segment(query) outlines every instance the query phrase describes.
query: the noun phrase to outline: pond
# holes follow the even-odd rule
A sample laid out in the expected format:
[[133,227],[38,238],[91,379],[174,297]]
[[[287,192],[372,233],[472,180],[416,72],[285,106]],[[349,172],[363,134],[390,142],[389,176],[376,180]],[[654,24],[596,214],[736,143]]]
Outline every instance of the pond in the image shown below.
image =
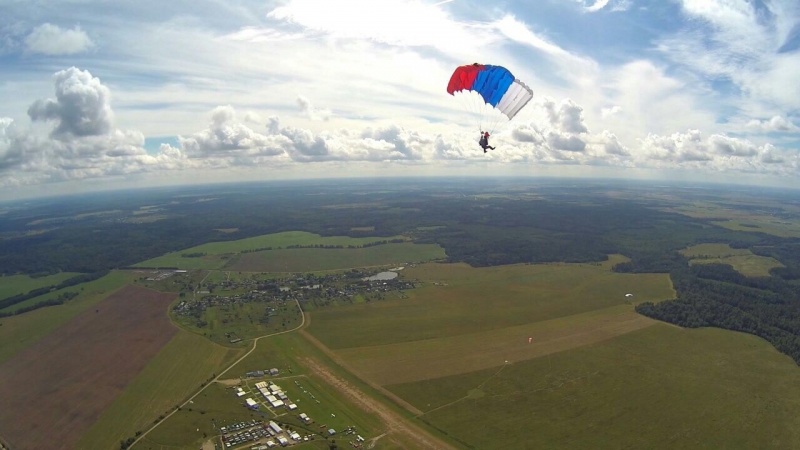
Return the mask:
[[389,271],[381,272],[375,275],[370,277],[364,278],[365,281],[381,281],[390,280],[398,277],[398,273]]

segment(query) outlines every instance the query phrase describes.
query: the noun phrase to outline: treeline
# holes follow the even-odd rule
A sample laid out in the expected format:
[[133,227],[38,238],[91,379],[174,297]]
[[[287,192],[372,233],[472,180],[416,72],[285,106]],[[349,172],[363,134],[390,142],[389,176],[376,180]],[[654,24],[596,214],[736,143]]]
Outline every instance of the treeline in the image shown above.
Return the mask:
[[285,247],[261,247],[259,248],[242,250],[240,253],[252,253],[266,251],[285,249],[354,249],[365,248],[393,243],[402,243],[407,242],[403,239],[398,239],[384,240],[367,243],[360,245],[321,244],[311,244],[305,245],[297,244],[289,245]]
[[639,313],[653,318],[689,328],[710,326],[753,334],[766,340],[800,364],[800,288],[778,277],[748,278],[736,272],[729,265],[715,264],[697,264],[673,269],[670,275],[677,293],[676,299],[655,304],[648,302],[639,305],[635,308]]
[[207,255],[205,252],[194,252],[190,253],[181,253],[180,256],[186,258],[196,258],[203,257]]
[[77,292],[68,291],[62,293],[56,298],[39,302],[29,306],[19,308],[11,312],[4,312],[0,311],[0,318],[23,314],[31,311],[45,307],[61,305],[77,296]]
[[[23,294],[19,294],[0,300],[0,310],[51,292],[95,280],[108,274],[108,270],[94,273],[78,275],[65,280],[58,284],[35,289]],[[41,302],[43,306],[51,306],[48,304],[43,304],[51,301]],[[37,308],[29,308],[28,311]]]

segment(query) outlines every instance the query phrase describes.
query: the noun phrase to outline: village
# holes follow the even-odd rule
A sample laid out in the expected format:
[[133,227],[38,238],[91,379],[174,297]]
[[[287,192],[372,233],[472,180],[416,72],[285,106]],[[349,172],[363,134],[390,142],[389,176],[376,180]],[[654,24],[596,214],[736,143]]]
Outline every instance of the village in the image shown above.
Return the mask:
[[[351,302],[358,296],[363,296],[368,300],[383,298],[382,294],[405,291],[416,287],[415,282],[404,280],[398,277],[397,273],[402,267],[389,271],[379,272],[354,269],[349,271],[323,275],[307,274],[296,274],[282,279],[262,280],[256,277],[228,280],[217,282],[204,282],[195,292],[194,300],[184,299],[174,306],[173,313],[179,316],[189,316],[200,319],[207,308],[220,306],[230,306],[251,303],[273,303],[280,305],[288,301],[298,300],[303,308],[321,307],[337,301]],[[157,273],[153,278],[164,278],[165,274]],[[267,316],[275,312],[268,308]]]

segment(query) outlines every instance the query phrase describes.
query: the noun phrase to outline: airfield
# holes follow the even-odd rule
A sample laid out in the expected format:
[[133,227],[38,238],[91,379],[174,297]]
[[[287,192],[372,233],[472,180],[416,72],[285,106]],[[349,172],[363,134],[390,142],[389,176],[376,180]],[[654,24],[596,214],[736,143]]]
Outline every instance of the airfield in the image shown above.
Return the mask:
[[[716,329],[683,329],[644,317],[633,311],[637,302],[670,300],[676,296],[667,274],[624,274],[610,269],[627,258],[611,254],[606,261],[593,263],[516,264],[481,268],[437,262],[445,255],[440,247],[409,242],[362,246],[365,242],[293,232],[191,248],[109,274],[55,315],[50,307],[2,320],[0,339],[11,344],[0,356],[1,397],[13,407],[0,410],[0,433],[14,449],[55,448],[220,449],[266,446],[270,436],[235,443],[225,429],[239,423],[258,423],[247,429],[260,434],[271,421],[297,431],[302,439],[286,444],[298,449],[326,448],[333,439],[342,448],[513,448],[523,442],[532,448],[583,448],[616,447],[796,448],[800,443],[800,419],[791,412],[800,409],[800,375],[794,362],[757,337]],[[288,287],[244,306],[224,306],[239,313],[240,323],[219,323],[221,334],[229,326],[245,339],[234,344],[205,334],[210,331],[184,323],[172,312],[181,302],[200,301],[206,296],[232,297],[248,290],[242,283],[265,271],[263,280]],[[310,308],[313,291],[288,284],[289,272],[314,274],[314,280],[364,267],[374,272],[395,268],[398,277],[357,293],[335,285],[342,296]],[[717,246],[688,248],[684,251],[695,258],[747,258],[737,268],[756,272],[773,263]],[[279,383],[298,409],[272,408],[257,396],[256,382]],[[258,324],[252,312],[272,307],[283,315],[270,325]],[[241,388],[260,405],[249,409],[237,392]],[[281,375],[247,375],[275,366]],[[154,266],[170,266],[170,276],[159,277]],[[328,435],[326,431],[351,429],[358,433]],[[313,427],[300,418],[301,413],[314,419]],[[406,283],[414,288],[392,288],[392,283]],[[317,248],[313,245],[341,245],[345,248]]]

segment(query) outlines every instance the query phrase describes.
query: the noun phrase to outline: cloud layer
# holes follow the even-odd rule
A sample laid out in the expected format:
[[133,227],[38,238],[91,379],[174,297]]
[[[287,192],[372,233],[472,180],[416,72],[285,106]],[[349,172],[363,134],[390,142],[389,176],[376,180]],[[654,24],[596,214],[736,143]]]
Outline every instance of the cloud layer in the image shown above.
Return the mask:
[[[50,126],[22,129],[10,118],[0,119],[0,173],[5,187],[30,184],[113,177],[127,177],[138,174],[178,171],[218,170],[263,168],[293,170],[300,166],[333,163],[363,163],[437,166],[452,161],[466,162],[484,160],[510,165],[561,165],[655,169],[691,169],[721,172],[766,173],[784,176],[798,176],[798,153],[781,150],[770,144],[759,145],[748,140],[719,134],[704,135],[698,129],[664,135],[650,134],[633,146],[626,146],[609,129],[593,133],[586,124],[583,108],[568,98],[558,102],[548,98],[538,98],[531,103],[529,121],[507,124],[505,132],[493,134],[493,143],[499,149],[484,155],[476,145],[477,135],[444,135],[413,131],[397,124],[331,130],[320,132],[281,124],[277,116],[261,120],[256,114],[245,114],[243,120],[232,105],[222,105],[209,112],[207,127],[177,138],[177,145],[163,144],[156,153],[144,150],[144,135],[139,131],[116,128],[110,89],[88,71],[73,67],[58,72],[53,76],[55,99],[35,100],[28,109],[31,120]],[[792,126],[780,117],[754,126],[787,131]],[[315,110],[307,98],[300,95],[296,106],[304,114]]]
[[[638,170],[669,176],[742,180],[742,174],[755,174],[775,185],[800,185],[797,160],[800,149],[800,32],[800,4],[792,0],[679,0],[642,5],[623,0],[576,0],[568,2],[491,1],[478,10],[461,1],[388,0],[270,1],[262,5],[179,0],[165,4],[149,0],[112,6],[91,0],[41,10],[26,2],[14,2],[0,17],[0,181],[0,197],[13,197],[14,187],[92,179],[112,187],[125,180],[202,179],[197,174],[232,180],[253,176],[285,177],[329,175],[447,173],[458,169],[475,173],[559,173],[560,168],[625,176]],[[476,145],[478,129],[491,127],[443,90],[455,66],[475,62],[504,65],[534,90],[535,98],[514,120],[491,133],[497,150],[484,155]]]

